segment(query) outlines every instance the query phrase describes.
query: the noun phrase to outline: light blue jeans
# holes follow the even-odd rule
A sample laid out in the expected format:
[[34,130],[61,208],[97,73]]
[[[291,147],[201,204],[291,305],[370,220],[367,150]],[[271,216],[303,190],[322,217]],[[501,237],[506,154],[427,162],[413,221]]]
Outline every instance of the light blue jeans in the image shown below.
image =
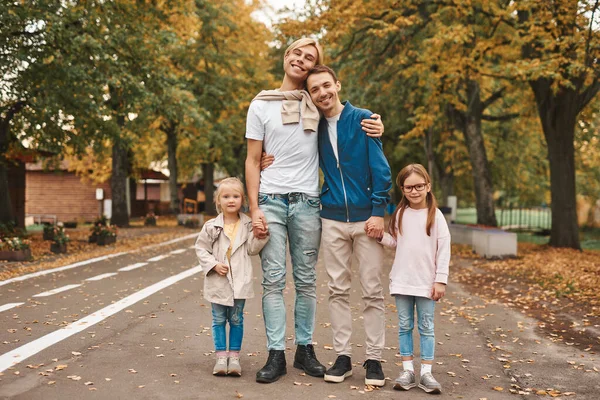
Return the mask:
[[435,344],[434,325],[434,314],[435,302],[428,298],[415,296],[395,295],[396,304],[399,321],[399,339],[400,355],[404,357],[413,356],[413,343],[414,311],[416,307],[418,319],[418,329],[420,336],[420,348],[421,360],[430,361],[434,359],[434,348]]
[[262,301],[268,350],[285,350],[286,310],[284,302],[283,291],[286,285],[286,251],[288,237],[292,264],[292,269],[296,295],[294,312],[295,332],[295,343],[299,345],[311,344],[314,329],[316,305],[316,265],[321,235],[320,202],[319,198],[300,193],[278,194],[269,194],[259,193],[259,207],[263,212],[269,227],[270,239],[260,253],[263,273],[263,292]]
[[245,303],[245,299],[234,299],[234,306],[228,306],[212,303],[212,333],[216,352],[227,351],[227,346],[226,323],[229,322],[229,351],[240,351],[242,343],[244,329],[243,324],[243,312]]

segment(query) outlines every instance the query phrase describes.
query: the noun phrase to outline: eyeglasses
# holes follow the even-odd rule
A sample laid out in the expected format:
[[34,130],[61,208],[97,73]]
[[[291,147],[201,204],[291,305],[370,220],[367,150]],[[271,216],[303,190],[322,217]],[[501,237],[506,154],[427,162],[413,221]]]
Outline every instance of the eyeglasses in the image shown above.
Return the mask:
[[407,193],[409,193],[413,191],[413,189],[414,189],[419,192],[423,191],[426,187],[427,185],[426,183],[422,183],[420,184],[412,185],[408,185],[402,186],[403,191]]

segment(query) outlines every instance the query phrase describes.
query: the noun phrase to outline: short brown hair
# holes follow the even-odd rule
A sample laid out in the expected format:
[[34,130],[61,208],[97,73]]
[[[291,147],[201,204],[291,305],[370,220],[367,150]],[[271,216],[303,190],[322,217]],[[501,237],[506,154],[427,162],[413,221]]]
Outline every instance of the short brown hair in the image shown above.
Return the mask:
[[307,75],[307,79],[308,81],[308,77],[314,74],[323,73],[328,73],[333,77],[334,81],[334,82],[338,82],[338,79],[336,74],[334,70],[328,66],[323,64],[317,64],[319,65],[315,65],[308,73]]

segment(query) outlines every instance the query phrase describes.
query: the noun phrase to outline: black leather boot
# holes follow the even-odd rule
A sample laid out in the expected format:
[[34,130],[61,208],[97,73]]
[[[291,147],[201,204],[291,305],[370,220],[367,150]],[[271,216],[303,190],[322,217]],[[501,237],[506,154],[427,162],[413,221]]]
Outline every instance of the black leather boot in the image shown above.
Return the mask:
[[270,350],[267,362],[263,368],[257,372],[256,377],[256,382],[263,383],[271,383],[277,381],[279,378],[287,373],[285,355],[283,350]]
[[298,345],[295,355],[293,367],[301,369],[308,375],[315,377],[323,377],[325,373],[326,368],[317,360],[315,353],[314,348],[312,344],[306,345]]

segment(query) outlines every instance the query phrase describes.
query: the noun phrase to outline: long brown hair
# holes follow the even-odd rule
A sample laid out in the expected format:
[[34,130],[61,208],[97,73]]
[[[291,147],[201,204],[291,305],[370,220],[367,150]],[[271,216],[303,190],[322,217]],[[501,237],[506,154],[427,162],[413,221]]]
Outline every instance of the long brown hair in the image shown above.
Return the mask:
[[[402,235],[402,219],[404,212],[411,204],[404,194],[403,188],[405,180],[412,174],[414,173],[424,178],[426,184],[430,185],[431,181],[430,177],[425,168],[420,164],[410,164],[402,169],[397,176],[396,183],[402,192],[402,197],[395,211],[392,216],[389,226],[389,233],[395,237],[399,234]],[[437,205],[437,200],[430,189],[426,196],[426,202],[428,210],[426,229],[427,236],[431,236],[431,229],[435,220]]]

